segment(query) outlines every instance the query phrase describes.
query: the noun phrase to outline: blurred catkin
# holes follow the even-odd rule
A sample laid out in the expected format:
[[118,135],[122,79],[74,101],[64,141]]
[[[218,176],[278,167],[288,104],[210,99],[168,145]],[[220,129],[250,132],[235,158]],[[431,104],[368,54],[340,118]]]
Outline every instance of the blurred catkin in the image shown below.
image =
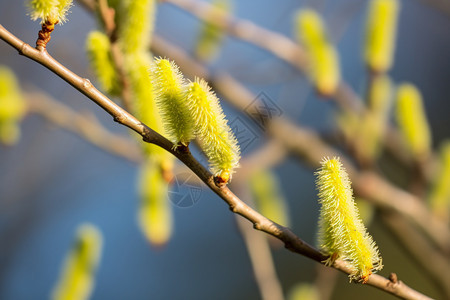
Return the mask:
[[446,140],[440,148],[440,152],[439,165],[440,169],[435,178],[432,186],[429,198],[429,203],[433,213],[445,221],[449,221],[450,217],[449,215],[450,205],[450,141]]
[[158,161],[151,157],[149,157],[147,161],[142,164],[139,182],[139,187],[140,203],[138,213],[138,221],[140,229],[151,244],[157,246],[162,246],[167,243],[171,236],[172,232],[172,225],[173,221],[171,205],[168,198],[168,183],[163,177],[160,165]]
[[[217,55],[225,35],[224,29],[217,25],[209,22],[203,22],[198,35],[195,49],[195,53],[196,57],[203,61],[207,62],[213,60]],[[230,0],[215,0],[211,2],[212,10],[211,14],[214,14],[214,16],[221,15],[229,13],[231,9],[231,5]]]
[[396,113],[396,117],[397,123],[405,141],[414,155],[418,160],[422,160],[428,156],[431,150],[431,134],[425,110],[423,105],[421,93],[414,85],[405,83],[400,85],[397,90]]
[[309,9],[303,9],[305,10],[300,10],[296,17],[296,23],[298,40],[304,45],[309,59],[309,75],[311,80],[314,84],[319,93],[328,96],[332,95],[337,88],[340,80],[340,70],[338,53],[328,38],[324,24],[320,15],[313,10]]
[[250,178],[250,187],[252,191],[257,208],[263,215],[271,220],[288,227],[290,226],[287,204],[281,192],[278,180],[273,173],[267,170],[264,170],[253,173]]
[[86,47],[88,55],[89,56],[91,65],[100,84],[103,90],[112,95],[118,95],[120,92],[120,86],[119,81],[111,54],[111,46],[109,38],[104,33],[97,31],[91,31],[86,40]]
[[288,300],[319,300],[320,298],[320,294],[316,286],[310,283],[301,283],[296,285],[289,291],[289,293]]
[[59,280],[53,291],[52,300],[88,300],[94,287],[95,276],[101,255],[102,247],[102,236],[100,231],[94,226],[90,224],[83,224],[78,228],[75,242],[67,257],[63,266]]
[[397,30],[397,21],[399,8],[399,4],[398,0],[371,0],[369,7],[366,28],[364,55],[366,63],[371,70],[375,72],[380,73],[388,71],[392,64],[395,47],[395,42]]
[[0,142],[9,145],[15,144],[20,139],[20,123],[26,111],[26,105],[17,80],[15,74],[8,68],[0,65]]

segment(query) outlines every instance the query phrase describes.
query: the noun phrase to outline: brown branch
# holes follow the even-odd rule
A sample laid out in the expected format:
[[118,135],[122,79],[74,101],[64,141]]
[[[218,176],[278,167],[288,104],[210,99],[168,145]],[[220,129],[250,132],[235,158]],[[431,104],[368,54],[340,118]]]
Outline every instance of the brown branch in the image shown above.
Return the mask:
[[[4,28],[0,24],[0,38],[17,50],[23,55],[41,64],[67,82],[110,114],[115,121],[131,129],[143,137],[144,142],[152,143],[161,147],[174,155],[194,172],[208,187],[225,201],[233,212],[240,215],[253,223],[254,228],[269,234],[281,240],[287,249],[312,259],[318,262],[323,263],[327,257],[301,239],[288,228],[280,225],[266,218],[248,206],[232,193],[226,185],[216,186],[212,174],[207,170],[188,152],[178,152],[172,143],[134,117],[96,89],[87,78],[82,78],[66,68],[49,55],[45,49],[38,50],[25,43]],[[402,298],[409,299],[431,299],[399,281],[394,283],[379,275],[374,274],[369,277],[367,284],[373,286]],[[352,273],[352,269],[345,261],[335,260],[333,267],[347,274]]]
[[[245,243],[250,259],[254,275],[263,300],[283,300],[284,298],[282,288],[276,272],[271,252],[269,243],[266,236],[260,234],[251,228],[247,222],[242,218],[236,216],[236,220],[241,234]],[[252,205],[252,200],[248,186],[247,181],[239,181],[236,185],[234,180],[232,185],[240,196],[241,199],[247,200],[246,202]]]
[[109,153],[126,159],[132,162],[138,163],[142,162],[142,154],[140,149],[130,138],[112,133],[102,126],[94,115],[88,115],[79,113],[75,111],[44,93],[40,92],[34,92],[26,95],[29,111],[40,115],[49,121],[68,131],[75,133],[97,147]]
[[426,271],[428,275],[437,286],[445,295],[446,299],[450,299],[450,277],[443,274],[447,274],[450,269],[450,263],[447,258],[434,248],[430,246],[426,239],[410,225],[404,217],[389,213],[385,213],[381,215],[381,219],[393,234],[397,240],[400,240],[406,251],[412,255],[422,268]]

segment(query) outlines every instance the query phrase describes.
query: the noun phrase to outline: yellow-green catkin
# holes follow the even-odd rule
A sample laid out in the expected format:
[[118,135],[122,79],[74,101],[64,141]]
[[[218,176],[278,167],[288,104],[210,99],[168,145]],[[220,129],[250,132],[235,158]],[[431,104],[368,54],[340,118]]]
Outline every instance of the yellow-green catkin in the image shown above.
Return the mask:
[[249,181],[256,205],[258,209],[263,215],[271,220],[283,225],[289,227],[290,223],[286,201],[282,195],[278,180],[273,173],[267,170],[262,170],[252,174]]
[[179,70],[178,66],[166,59],[155,59],[152,65],[151,74],[155,97],[168,139],[172,141],[176,145],[182,145],[187,146],[194,137],[194,132],[193,123],[185,100],[186,94],[186,87],[183,76]]
[[386,76],[376,76],[373,80],[368,95],[369,109],[363,117],[361,123],[357,125],[359,128],[359,132],[357,136],[358,141],[357,150],[363,158],[367,160],[372,160],[377,158],[381,152],[381,148],[389,119],[389,115],[391,107],[392,89],[392,85],[390,79]]
[[365,283],[371,274],[382,268],[382,260],[376,245],[371,236],[367,233],[366,229],[359,216],[358,210],[354,202],[350,180],[339,158],[325,158],[321,163],[321,167],[316,174],[317,178],[316,184],[318,189],[319,203],[321,204],[319,228],[319,238],[321,250],[330,257],[327,263],[332,264],[335,258],[340,258],[348,262],[352,269],[352,273],[349,276],[350,280],[359,281]]
[[449,221],[450,217],[450,141],[446,140],[440,148],[440,154],[439,163],[440,169],[433,183],[430,193],[429,200],[429,204],[433,213],[443,220]]
[[29,10],[29,14],[32,20],[40,19],[41,23],[48,22],[52,24],[63,23],[68,20],[66,17],[69,10],[72,5],[72,0],[27,0],[27,6]]
[[9,145],[15,144],[20,139],[20,129],[19,124],[25,113],[26,109],[26,105],[22,95],[15,74],[8,68],[0,65],[0,142]]
[[308,283],[302,283],[295,285],[290,291],[288,296],[288,300],[317,300],[321,299],[320,294],[316,286],[312,284]]
[[303,44],[307,53],[309,60],[309,75],[319,93],[328,96],[333,95],[338,86],[340,79],[340,74],[339,57],[335,48],[331,43],[327,35],[325,27],[321,17],[318,13],[310,9],[304,9],[299,12],[296,17],[297,27],[297,33],[299,41]]
[[196,78],[195,81],[190,83],[188,87],[186,99],[191,117],[194,123],[194,130],[199,139],[202,148],[208,158],[212,172],[218,181],[222,183],[226,183],[230,180],[235,168],[239,166],[240,150],[235,137],[228,125],[219,102],[219,100],[215,94],[204,80]]
[[[210,61],[214,59],[217,55],[220,47],[222,43],[224,36],[224,29],[217,25],[209,22],[202,22],[195,49],[195,54],[200,60],[205,61]],[[220,15],[229,13],[231,9],[231,5],[230,0],[215,0],[211,3],[214,15]]]
[[83,224],[78,229],[75,242],[66,259],[58,282],[53,291],[51,299],[56,300],[88,300],[94,287],[95,276],[101,255],[102,247],[102,237],[101,233],[94,225],[88,224]]
[[[150,69],[152,62],[152,57],[147,53],[138,53],[126,57],[127,70],[127,74],[129,81],[129,86],[133,100],[132,107],[132,112],[139,120],[160,134],[165,135],[163,124],[156,103],[154,95],[152,82],[151,78]],[[160,147],[147,143],[143,143],[144,151],[149,154],[158,156],[164,160],[171,161],[173,160],[172,155]]]
[[99,31],[91,31],[87,37],[86,42],[86,47],[90,62],[95,74],[98,79],[102,89],[112,95],[118,95],[120,92],[120,86],[119,81],[111,54],[111,46],[109,38],[103,33]]
[[365,42],[364,55],[366,63],[371,70],[375,72],[380,73],[388,71],[392,64],[395,47],[395,42],[397,30],[397,22],[399,7],[399,0],[372,0],[370,4],[366,28],[366,38]]
[[151,244],[157,246],[161,246],[167,243],[171,236],[173,220],[171,206],[168,197],[168,184],[164,178],[163,178],[161,170],[158,164],[151,156],[142,166],[139,183],[139,189],[140,203],[138,213],[138,220],[140,229]]
[[150,45],[150,41],[153,30],[154,22],[155,18],[156,2],[155,0],[141,0],[137,1],[133,0],[124,0],[121,7],[124,10],[120,12],[120,24],[118,25],[119,31],[119,39],[122,50],[126,55],[135,53],[148,51]]
[[405,83],[400,85],[397,90],[396,111],[396,120],[405,141],[417,159],[422,160],[428,156],[431,150],[431,134],[422,99],[421,93],[414,85]]

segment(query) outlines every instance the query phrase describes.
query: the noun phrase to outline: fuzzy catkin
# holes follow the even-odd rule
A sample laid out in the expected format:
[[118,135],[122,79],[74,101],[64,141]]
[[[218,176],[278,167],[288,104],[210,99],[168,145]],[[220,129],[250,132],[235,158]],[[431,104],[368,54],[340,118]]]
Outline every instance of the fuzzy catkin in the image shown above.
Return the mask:
[[109,38],[103,33],[99,31],[91,31],[87,37],[86,42],[86,47],[88,55],[89,56],[91,65],[98,79],[100,84],[105,91],[109,93],[114,95],[118,95],[120,89],[119,80],[117,74],[111,54],[111,46]]
[[126,55],[142,52],[146,52],[149,48],[154,25],[156,5],[156,0],[124,0],[121,9],[123,10],[120,14],[119,35],[119,39],[122,50]]
[[196,78],[195,81],[190,83],[187,92],[186,100],[191,117],[194,123],[194,127],[195,133],[199,138],[202,148],[209,160],[211,170],[215,176],[223,182],[228,182],[235,168],[239,166],[240,150],[235,137],[228,125],[217,97],[215,94],[204,80]]
[[68,20],[67,19],[66,16],[69,10],[72,5],[72,0],[31,0],[27,2],[27,6],[29,10],[29,14],[32,20],[42,19],[41,20],[42,23],[48,21],[53,24],[59,23],[61,24]]
[[186,95],[184,79],[176,64],[166,59],[155,59],[152,65],[151,74],[155,97],[167,136],[175,145],[181,144],[187,146],[194,136],[193,122],[189,114],[188,108],[185,99]]
[[371,274],[382,268],[382,260],[377,247],[371,236],[367,232],[365,227],[361,220],[353,198],[350,180],[339,158],[330,159],[326,158],[321,163],[321,167],[317,173],[317,184],[319,199],[321,206],[319,226],[319,238],[321,250],[330,256],[328,263],[333,263],[333,259],[340,258],[348,262],[354,271],[349,276],[351,281],[355,280],[365,283]]

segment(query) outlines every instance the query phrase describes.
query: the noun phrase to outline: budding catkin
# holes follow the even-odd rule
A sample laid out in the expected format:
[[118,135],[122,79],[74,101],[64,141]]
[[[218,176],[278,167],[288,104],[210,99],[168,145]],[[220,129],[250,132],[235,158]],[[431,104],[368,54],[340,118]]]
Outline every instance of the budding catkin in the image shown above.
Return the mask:
[[22,94],[21,94],[19,85],[15,75],[9,68],[0,66],[0,142],[9,145],[11,145],[17,142],[20,136],[20,129],[19,124],[25,113],[26,109],[26,105]]
[[107,92],[114,95],[120,94],[119,93],[120,88],[119,81],[111,54],[111,47],[109,38],[103,33],[98,31],[91,31],[87,37],[86,42],[86,47],[88,55],[89,56],[91,65],[103,89]]
[[161,167],[156,160],[150,157],[142,166],[139,183],[139,187],[140,205],[138,213],[138,217],[139,227],[147,239],[152,245],[159,246],[166,244],[170,238],[172,231],[172,226],[173,220],[171,206],[168,197],[168,184],[163,177]]
[[395,41],[397,29],[397,19],[399,7],[399,4],[397,0],[371,0],[366,26],[365,59],[367,64],[374,72],[384,72],[388,71],[392,64],[395,45]]
[[308,9],[304,9],[299,12],[297,16],[297,31],[299,39],[305,47],[309,60],[309,74],[319,93],[326,95],[332,95],[336,90],[340,80],[340,70],[338,53],[327,37],[326,31],[321,17],[314,10]]
[[319,228],[319,240],[322,251],[330,256],[328,263],[332,264],[332,260],[338,257],[348,262],[352,268],[352,272],[349,276],[350,280],[356,280],[365,283],[373,272],[380,270],[382,267],[382,260],[376,245],[371,236],[367,233],[366,229],[359,216],[358,211],[353,198],[350,180],[339,158],[330,159],[326,158],[321,163],[321,167],[317,173],[317,184],[319,199],[321,206]]
[[[195,51],[196,56],[200,59],[204,61],[210,61],[216,56],[220,46],[224,37],[224,29],[220,26],[206,21],[202,23],[202,25],[197,40]],[[228,13],[230,10],[230,0],[214,0],[211,4],[214,15],[222,15]]]
[[72,248],[66,259],[58,282],[52,294],[52,299],[57,300],[69,299],[78,300],[88,300],[93,289],[97,267],[100,260],[102,245],[102,237],[101,233],[95,226],[88,224],[84,224],[79,227],[75,243]]
[[448,221],[450,218],[450,184],[449,186],[450,178],[450,141],[446,140],[442,145],[440,151],[440,159],[439,161],[440,169],[435,178],[433,184],[430,194],[429,200],[430,206],[434,214],[445,221]]
[[186,94],[183,77],[175,63],[165,59],[155,59],[152,65],[151,74],[155,95],[156,102],[160,112],[167,137],[176,145],[181,144],[185,146],[189,144],[190,140],[194,138],[193,122],[189,114],[188,108],[185,100]]
[[396,120],[400,130],[407,144],[416,158],[421,159],[427,156],[431,150],[431,135],[420,91],[413,84],[402,84],[398,87],[397,96]]
[[221,181],[226,182],[230,179],[234,169],[239,166],[240,150],[237,141],[228,125],[217,97],[204,80],[196,78],[195,81],[190,83],[187,92],[186,100],[191,117],[194,123],[194,129],[195,133],[199,138],[202,148],[209,160],[210,167],[214,175]]
[[137,1],[133,0],[124,0],[121,9],[124,10],[120,12],[119,25],[119,39],[121,47],[125,55],[141,52],[146,52],[150,45],[150,41],[153,30],[155,16],[156,4],[156,0],[141,0]]

